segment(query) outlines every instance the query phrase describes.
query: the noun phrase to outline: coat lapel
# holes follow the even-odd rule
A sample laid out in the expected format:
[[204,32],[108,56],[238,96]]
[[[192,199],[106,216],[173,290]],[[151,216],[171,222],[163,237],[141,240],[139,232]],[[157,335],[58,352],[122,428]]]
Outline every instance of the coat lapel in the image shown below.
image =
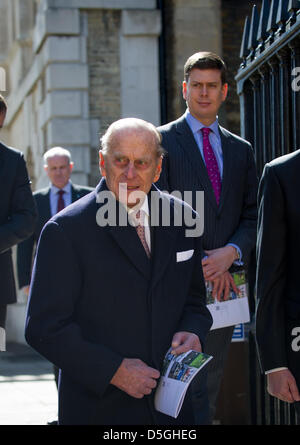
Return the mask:
[[219,129],[221,141],[223,157],[223,171],[222,186],[219,206],[218,209],[218,214],[222,210],[227,192],[231,182],[230,179],[231,175],[234,174],[233,159],[232,146],[231,148],[232,141],[231,139],[221,126]]
[[[160,203],[165,202],[166,206],[170,205],[170,226],[162,226],[162,215],[161,206],[159,207],[151,205],[152,202],[150,197],[150,209],[152,221],[156,217],[156,221],[159,221],[159,225],[152,228],[152,268],[151,287],[153,288],[156,284],[164,275],[166,267],[172,260],[172,255],[174,258],[174,254],[176,243],[176,239],[179,233],[174,226],[174,213],[176,209],[171,201],[167,198],[153,185],[151,192],[159,193],[161,199]],[[159,215],[154,215],[155,212],[159,212]]]
[[82,197],[81,193],[80,192],[76,187],[76,186],[71,183],[71,199],[72,203],[76,201]]
[[187,123],[184,117],[178,121],[176,129],[176,133],[178,144],[184,151],[187,157],[190,161],[192,167],[202,186],[205,193],[206,197],[210,202],[213,207],[217,210],[217,203],[214,194],[212,186],[208,176],[206,167],[198,147],[191,130]]

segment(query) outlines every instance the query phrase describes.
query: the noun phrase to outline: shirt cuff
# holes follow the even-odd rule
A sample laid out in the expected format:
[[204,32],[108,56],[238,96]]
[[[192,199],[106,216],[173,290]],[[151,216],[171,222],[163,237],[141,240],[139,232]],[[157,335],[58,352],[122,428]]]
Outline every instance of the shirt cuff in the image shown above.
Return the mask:
[[226,245],[234,247],[237,250],[239,258],[236,260],[235,260],[233,264],[237,265],[238,266],[243,266],[244,264],[242,260],[242,254],[241,250],[236,244],[232,243],[229,243]]
[[266,371],[265,372],[266,375],[277,371],[286,370],[289,368],[285,367],[279,367],[277,368],[276,368]]

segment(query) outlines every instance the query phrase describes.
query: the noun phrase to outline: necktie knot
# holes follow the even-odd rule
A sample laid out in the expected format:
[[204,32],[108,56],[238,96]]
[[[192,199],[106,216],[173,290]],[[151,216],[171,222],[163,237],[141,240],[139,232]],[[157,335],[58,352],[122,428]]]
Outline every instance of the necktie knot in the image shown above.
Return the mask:
[[203,137],[208,137],[211,130],[211,129],[207,127],[203,127],[201,130],[203,135]]

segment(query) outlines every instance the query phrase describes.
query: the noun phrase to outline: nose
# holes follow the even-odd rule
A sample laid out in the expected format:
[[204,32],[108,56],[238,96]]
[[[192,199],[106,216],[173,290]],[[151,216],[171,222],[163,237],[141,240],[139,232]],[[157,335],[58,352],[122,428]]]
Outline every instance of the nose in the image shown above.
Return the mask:
[[206,96],[207,94],[207,86],[205,85],[203,85],[201,89],[201,94],[202,96]]
[[126,178],[130,179],[135,177],[136,175],[136,170],[133,162],[129,162],[129,163],[125,171],[125,174]]

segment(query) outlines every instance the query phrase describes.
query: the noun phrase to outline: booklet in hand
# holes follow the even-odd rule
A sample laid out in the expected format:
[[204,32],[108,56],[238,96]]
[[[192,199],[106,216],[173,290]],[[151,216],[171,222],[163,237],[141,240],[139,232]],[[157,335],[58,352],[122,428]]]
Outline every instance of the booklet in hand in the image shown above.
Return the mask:
[[219,301],[213,297],[211,283],[206,282],[207,300],[207,306],[213,318],[213,323],[210,330],[218,329],[224,327],[250,322],[250,316],[248,298],[248,283],[245,269],[240,269],[233,272],[232,276],[240,294],[236,294],[232,289],[226,300],[222,297]]
[[187,390],[192,380],[196,375],[213,357],[206,354],[190,350],[188,352],[178,355],[171,354],[171,347],[167,353],[164,359],[159,382],[155,393],[154,402],[156,410],[175,418],[179,415],[185,396]]

